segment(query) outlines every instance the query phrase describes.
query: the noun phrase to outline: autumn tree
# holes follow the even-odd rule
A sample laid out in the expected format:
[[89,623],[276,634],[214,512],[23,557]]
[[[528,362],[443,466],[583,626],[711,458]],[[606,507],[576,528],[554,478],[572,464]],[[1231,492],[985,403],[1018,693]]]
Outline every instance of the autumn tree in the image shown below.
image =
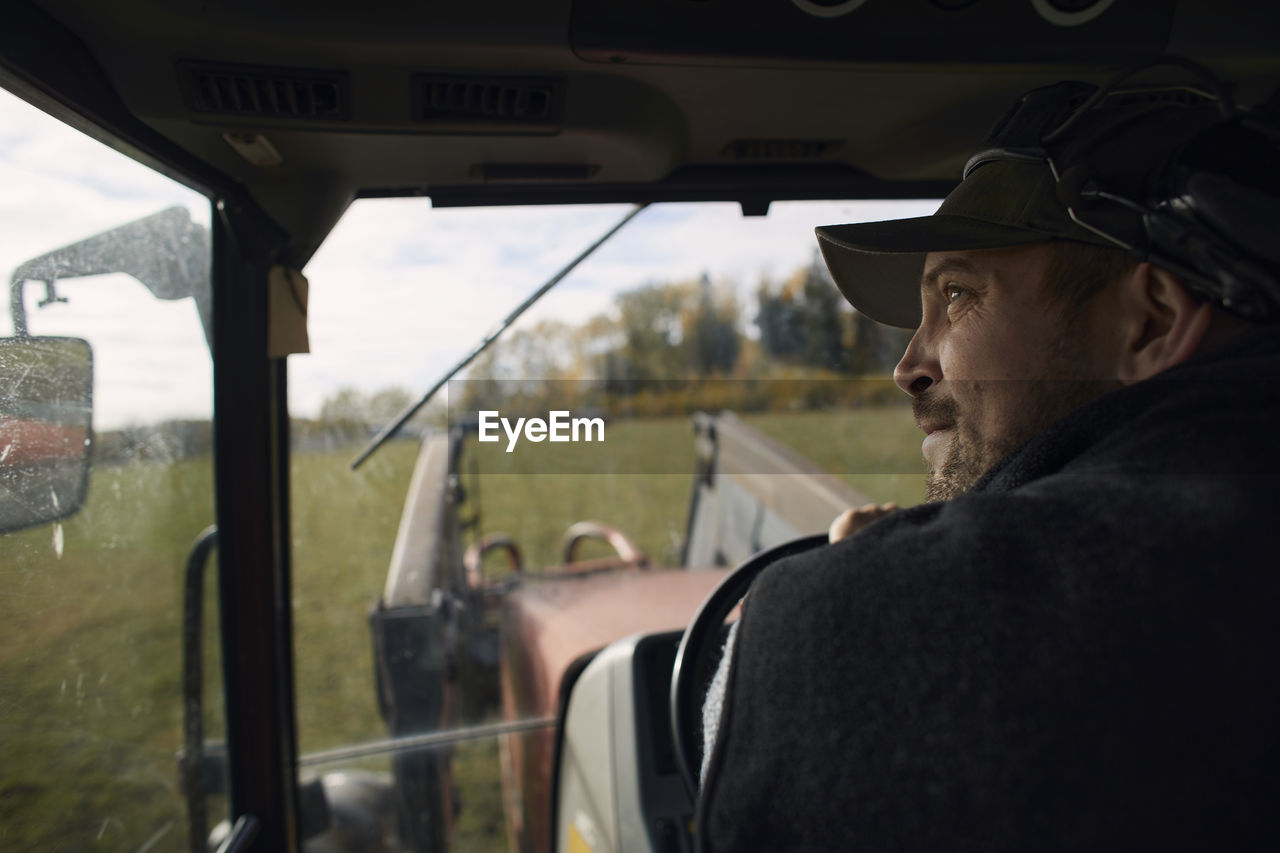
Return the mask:
[[870,318],[853,310],[840,294],[817,253],[809,266],[797,271],[779,287],[763,281],[757,291],[758,309],[756,324],[760,333],[760,347],[767,356],[781,363],[822,369],[855,375],[881,374],[892,370],[909,339],[909,333],[879,324]]
[[698,285],[696,305],[684,312],[682,325],[685,343],[694,372],[701,376],[730,374],[736,366],[741,348],[741,337],[738,327],[738,306],[731,290],[727,289],[718,294],[713,289],[709,277],[704,273]]
[[[350,387],[342,387],[325,398],[315,419],[294,418],[293,429],[295,437],[308,442],[318,441],[324,446],[335,446],[365,439],[374,432],[390,424],[418,399],[416,395],[403,387],[391,387],[369,392]],[[411,435],[444,427],[446,417],[443,400],[437,399],[419,410],[406,426],[404,434]]]

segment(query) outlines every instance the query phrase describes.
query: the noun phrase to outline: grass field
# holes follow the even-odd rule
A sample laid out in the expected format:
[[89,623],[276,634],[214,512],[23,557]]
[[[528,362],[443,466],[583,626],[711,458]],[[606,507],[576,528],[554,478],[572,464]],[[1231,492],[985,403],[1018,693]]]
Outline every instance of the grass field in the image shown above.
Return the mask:
[[877,503],[895,501],[901,506],[912,506],[924,499],[924,468],[920,445],[922,436],[907,406],[892,406],[837,413],[766,414],[749,416],[743,419],[765,434],[797,450],[823,469],[839,475],[855,488]]
[[[173,757],[181,741],[180,672],[181,573],[191,541],[212,519],[211,465],[207,458],[168,464],[152,462],[96,469],[85,509],[63,524],[63,549],[57,554],[51,525],[0,537],[0,850],[182,850],[186,845],[184,803],[177,791]],[[294,591],[299,746],[304,753],[385,736],[376,711],[367,615],[382,586],[417,447],[409,441],[390,444],[357,473],[347,471],[350,450],[295,455],[293,485]],[[611,423],[609,440],[625,450],[609,467],[581,470],[581,461],[545,459],[523,473],[493,445],[473,447],[484,470],[506,471],[474,477],[467,466],[468,513],[480,506],[480,531],[504,530],[521,544],[531,565],[555,562],[561,534],[570,523],[590,517],[619,525],[656,560],[670,564],[678,552],[690,492],[693,451],[689,421],[680,419]],[[747,420],[843,476],[873,499],[915,503],[922,493],[918,439],[907,409],[893,408],[826,414],[763,415]],[[494,743],[463,746],[454,754],[464,802],[457,847],[464,850],[502,849]],[[206,723],[212,737],[221,731],[216,652],[210,627],[207,654]]]
[[181,736],[180,677],[181,575],[189,543],[213,518],[211,468],[207,458],[166,466],[154,462],[94,471],[87,506],[63,524],[63,545],[59,557],[52,525],[0,537],[0,744],[0,849],[11,850],[159,849],[178,850],[185,844],[185,813],[177,792],[174,758]]

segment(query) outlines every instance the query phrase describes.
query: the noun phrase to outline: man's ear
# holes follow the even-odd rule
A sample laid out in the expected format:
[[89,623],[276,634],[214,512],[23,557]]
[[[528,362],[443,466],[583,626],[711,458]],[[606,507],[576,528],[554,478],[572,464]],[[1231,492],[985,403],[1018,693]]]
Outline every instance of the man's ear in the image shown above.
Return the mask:
[[1118,377],[1125,385],[1143,381],[1190,358],[1199,348],[1211,323],[1213,312],[1212,306],[1194,297],[1176,276],[1147,262],[1142,262],[1120,284],[1120,302],[1122,339],[1118,365]]

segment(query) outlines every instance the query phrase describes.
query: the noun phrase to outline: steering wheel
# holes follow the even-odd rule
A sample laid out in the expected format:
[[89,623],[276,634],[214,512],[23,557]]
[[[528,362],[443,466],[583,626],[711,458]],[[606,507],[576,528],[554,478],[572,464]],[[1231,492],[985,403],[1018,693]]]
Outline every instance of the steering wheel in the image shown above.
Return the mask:
[[720,639],[724,621],[762,571],[777,560],[814,549],[828,543],[828,534],[817,534],[790,540],[749,557],[725,577],[703,602],[683,636],[676,655],[671,680],[670,711],[675,757],[690,798],[696,801],[699,788],[699,776],[702,758],[702,711],[709,685],[719,664]]

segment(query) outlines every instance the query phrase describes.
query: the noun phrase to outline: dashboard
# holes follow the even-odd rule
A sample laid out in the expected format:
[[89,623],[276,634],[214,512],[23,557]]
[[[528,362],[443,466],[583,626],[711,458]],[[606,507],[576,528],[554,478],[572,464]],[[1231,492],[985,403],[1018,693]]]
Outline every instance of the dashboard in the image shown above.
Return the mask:
[[554,850],[570,853],[613,851],[654,851],[658,853],[687,853],[694,849],[692,833],[693,805],[680,776],[675,755],[668,708],[671,674],[682,631],[637,635],[620,639],[599,652],[581,672],[568,698],[557,757]]

